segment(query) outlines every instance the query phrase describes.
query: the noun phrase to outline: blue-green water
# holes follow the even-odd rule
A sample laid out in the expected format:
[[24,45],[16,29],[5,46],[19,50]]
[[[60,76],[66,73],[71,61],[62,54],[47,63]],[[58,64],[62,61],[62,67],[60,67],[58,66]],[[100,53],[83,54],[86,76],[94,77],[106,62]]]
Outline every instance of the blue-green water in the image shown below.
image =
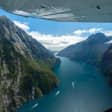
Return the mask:
[[112,107],[112,93],[109,87],[108,86],[106,81],[102,74],[93,66],[88,64],[77,62],[70,61],[69,59],[60,57],[61,63],[59,67],[55,68],[55,70],[54,70],[60,80],[60,86],[56,89],[52,91],[49,95],[43,97],[39,100],[37,101],[33,101],[29,102],[22,107],[19,111],[20,112],[104,112],[104,110],[109,108]]

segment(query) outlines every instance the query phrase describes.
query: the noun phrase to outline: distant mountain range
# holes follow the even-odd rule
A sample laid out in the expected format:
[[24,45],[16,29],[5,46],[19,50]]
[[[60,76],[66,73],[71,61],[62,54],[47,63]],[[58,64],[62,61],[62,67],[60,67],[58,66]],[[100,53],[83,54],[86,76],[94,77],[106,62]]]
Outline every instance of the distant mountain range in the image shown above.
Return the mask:
[[26,33],[26,32],[19,28],[12,22],[7,18],[5,16],[1,16],[0,19],[0,112],[16,112],[16,109],[22,105],[25,102],[29,100],[37,98],[49,92],[58,85],[59,82],[57,78],[51,69],[60,62],[59,59],[55,58],[53,54],[34,39]]
[[67,57],[72,60],[78,61],[82,61],[87,63],[92,64],[102,69],[100,70],[103,72],[107,79],[110,85],[111,84],[112,86],[112,46],[111,41],[112,43],[112,38],[111,36],[107,36],[102,33],[97,33],[95,34],[94,34],[88,37],[88,39],[78,43],[70,46],[64,49],[57,54],[64,57]]
[[112,39],[112,37],[108,37],[106,36],[102,33],[97,33],[95,34],[94,34],[88,37],[89,38],[85,40],[76,44],[74,44],[66,48],[61,51],[60,51],[58,55],[70,58],[71,59],[77,61],[83,61],[87,63],[94,64],[96,65],[101,61],[103,53],[107,50],[110,45],[110,44],[107,43]]

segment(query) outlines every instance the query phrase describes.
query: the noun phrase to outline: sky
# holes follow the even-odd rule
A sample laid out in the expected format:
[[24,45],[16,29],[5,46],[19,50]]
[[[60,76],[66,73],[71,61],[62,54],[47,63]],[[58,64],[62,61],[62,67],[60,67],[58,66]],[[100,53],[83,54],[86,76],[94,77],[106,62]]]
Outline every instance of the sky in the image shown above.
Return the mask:
[[12,14],[9,13],[1,9],[0,10],[0,16],[4,15],[8,17],[11,20],[19,27],[26,31],[26,32],[38,41],[42,43],[45,47],[53,51],[59,51],[68,46],[72,44],[75,44],[86,39],[92,34],[99,32],[105,33],[105,35],[112,35],[112,23],[95,23],[73,22],[58,22],[47,20],[36,18],[27,17],[23,17]]

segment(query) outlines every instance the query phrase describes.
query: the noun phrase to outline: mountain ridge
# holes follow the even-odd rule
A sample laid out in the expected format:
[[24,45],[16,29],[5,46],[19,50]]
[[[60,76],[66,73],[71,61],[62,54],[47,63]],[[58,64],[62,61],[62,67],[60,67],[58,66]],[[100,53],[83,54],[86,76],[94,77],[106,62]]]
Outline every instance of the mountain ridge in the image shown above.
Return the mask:
[[76,44],[71,45],[61,51],[60,51],[58,55],[70,58],[71,59],[77,61],[83,61],[91,64],[95,64],[95,65],[101,61],[101,57],[106,50],[110,45],[111,44],[106,43],[111,40],[112,40],[112,37],[108,37],[106,36],[102,33],[97,33],[92,35],[91,35],[85,40]]
[[30,36],[24,31],[18,27],[6,17],[2,16],[1,18],[0,16],[0,102],[0,112],[16,112],[17,107],[18,108],[24,103],[29,100],[37,98],[45,94],[48,94],[52,89],[57,87],[59,83],[59,81],[56,76],[51,70],[55,65],[59,64],[59,59],[55,58],[55,56],[38,42]]

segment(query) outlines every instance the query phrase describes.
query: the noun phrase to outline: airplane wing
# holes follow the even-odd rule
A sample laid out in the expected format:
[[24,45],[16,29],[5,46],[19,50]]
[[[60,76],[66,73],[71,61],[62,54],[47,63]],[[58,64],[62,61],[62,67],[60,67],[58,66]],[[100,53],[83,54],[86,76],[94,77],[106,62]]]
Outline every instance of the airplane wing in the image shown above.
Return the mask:
[[65,21],[82,22],[112,22],[112,0],[0,0],[0,8],[1,8],[9,12],[20,15],[27,17],[34,17],[46,19],[50,20],[61,21]]

